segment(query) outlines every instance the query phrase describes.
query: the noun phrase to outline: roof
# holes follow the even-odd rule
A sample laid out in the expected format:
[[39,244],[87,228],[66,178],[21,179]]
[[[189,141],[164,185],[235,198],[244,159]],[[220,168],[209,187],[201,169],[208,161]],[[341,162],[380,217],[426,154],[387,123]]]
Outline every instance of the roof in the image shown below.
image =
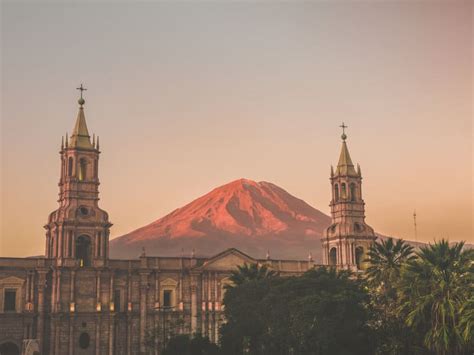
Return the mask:
[[77,148],[85,148],[92,149],[93,147],[90,140],[90,135],[89,135],[85,118],[83,106],[80,106],[75,125],[71,137],[68,147]]
[[348,150],[347,145],[345,140],[343,140],[342,146],[341,150],[338,164],[336,170],[336,175],[343,176],[358,176],[353,164]]

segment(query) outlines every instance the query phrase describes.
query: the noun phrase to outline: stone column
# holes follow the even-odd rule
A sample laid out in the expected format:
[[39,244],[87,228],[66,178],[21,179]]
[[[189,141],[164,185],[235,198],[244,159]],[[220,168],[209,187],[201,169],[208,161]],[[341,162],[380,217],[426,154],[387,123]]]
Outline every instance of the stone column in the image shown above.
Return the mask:
[[191,293],[191,333],[193,334],[197,332],[197,316],[198,318],[197,311],[197,290],[196,281],[194,276],[192,276]]
[[37,269],[38,275],[37,291],[38,293],[38,312],[37,331],[36,336],[39,342],[40,349],[42,353],[46,353],[44,350],[44,334],[45,312],[44,297],[44,293],[46,286],[46,277],[49,269],[44,268],[40,268],[42,269]]
[[70,313],[69,320],[69,350],[68,354],[71,355],[75,354],[74,353],[74,314],[72,313]]
[[115,327],[115,315],[112,313],[110,313],[109,323],[110,321],[109,328],[109,355],[114,355],[114,351]]
[[95,348],[95,353],[96,355],[100,355],[100,343],[101,339],[100,335],[101,319],[101,315],[99,312],[97,315],[96,325]]
[[145,338],[147,319],[147,308],[146,310],[147,302],[148,278],[149,272],[145,270],[141,270],[140,273],[140,354],[146,354],[145,343]]

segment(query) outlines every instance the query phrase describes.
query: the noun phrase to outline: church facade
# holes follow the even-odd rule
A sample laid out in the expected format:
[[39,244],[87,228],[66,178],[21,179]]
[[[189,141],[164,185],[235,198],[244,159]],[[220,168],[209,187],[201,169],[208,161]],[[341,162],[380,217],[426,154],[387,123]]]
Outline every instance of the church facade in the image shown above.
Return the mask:
[[[220,325],[224,322],[222,302],[226,285],[231,283],[229,276],[238,265],[253,263],[265,265],[284,276],[299,275],[316,266],[312,258],[305,260],[258,260],[235,249],[229,249],[208,258],[194,257],[151,257],[143,253],[139,258],[128,260],[109,259],[109,240],[111,224],[107,213],[99,207],[99,138],[90,137],[85,118],[81,84],[81,97],[79,101],[79,110],[73,132],[62,141],[60,155],[59,208],[50,214],[46,225],[45,256],[30,258],[0,258],[0,354],[96,354],[139,354],[158,353],[166,338],[173,334],[189,334],[200,333],[218,343]],[[363,259],[368,248],[375,238],[374,230],[364,222],[364,203],[362,199],[360,168],[356,171],[352,163],[343,133],[343,143],[339,162],[336,171],[331,170],[332,199],[331,206],[332,223],[327,230],[323,239],[323,264],[356,270],[363,268]]]

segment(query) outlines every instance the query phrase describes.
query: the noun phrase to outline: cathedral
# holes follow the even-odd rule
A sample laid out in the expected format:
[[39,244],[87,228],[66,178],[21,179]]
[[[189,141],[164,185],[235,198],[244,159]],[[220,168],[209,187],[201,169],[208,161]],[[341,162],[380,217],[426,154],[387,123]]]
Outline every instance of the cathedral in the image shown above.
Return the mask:
[[[0,257],[0,355],[27,354],[77,354],[159,354],[169,335],[199,333],[215,342],[219,342],[219,327],[224,322],[222,302],[226,285],[231,284],[229,276],[237,266],[245,264],[264,264],[284,276],[299,275],[317,265],[311,257],[306,260],[259,260],[232,248],[210,257],[183,256],[155,257],[146,255],[145,250],[138,259],[122,260],[109,258],[109,241],[111,224],[107,212],[99,208],[99,138],[91,137],[85,119],[82,84],[78,112],[72,135],[63,139],[60,152],[59,207],[49,215],[46,226],[45,255],[40,257],[18,258]],[[336,169],[331,168],[332,199],[330,203],[332,222],[322,239],[323,251],[322,264],[355,271],[363,269],[367,249],[376,237],[373,229],[365,223],[364,202],[362,198],[362,179],[360,167],[354,168],[346,143],[347,136],[343,131],[340,157]]]

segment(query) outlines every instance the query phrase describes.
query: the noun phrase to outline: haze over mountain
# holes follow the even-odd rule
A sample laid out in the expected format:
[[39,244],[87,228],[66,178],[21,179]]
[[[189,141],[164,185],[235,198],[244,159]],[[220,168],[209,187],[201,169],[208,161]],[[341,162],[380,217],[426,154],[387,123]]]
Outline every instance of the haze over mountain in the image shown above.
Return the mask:
[[283,189],[269,182],[257,182],[245,179],[240,179],[219,187],[201,197],[146,226],[110,241],[110,257],[121,258],[137,257],[145,246],[147,255],[174,256],[183,254],[189,256],[194,248],[196,255],[213,255],[227,248],[234,247],[256,258],[264,258],[269,250],[271,258],[306,259],[310,251],[316,261],[321,260],[321,237],[325,228],[330,225],[330,217],[290,194]]

